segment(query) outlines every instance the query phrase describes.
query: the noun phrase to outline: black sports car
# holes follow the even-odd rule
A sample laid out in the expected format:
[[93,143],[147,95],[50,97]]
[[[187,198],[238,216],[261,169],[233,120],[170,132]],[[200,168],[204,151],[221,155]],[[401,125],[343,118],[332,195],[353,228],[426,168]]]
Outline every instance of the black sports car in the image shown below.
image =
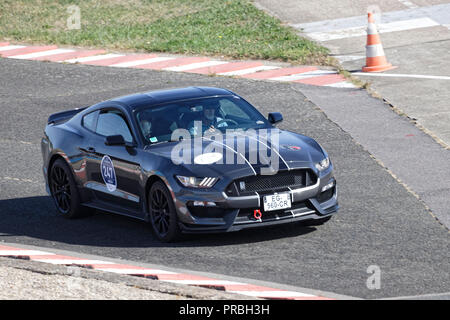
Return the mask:
[[283,119],[279,112],[269,113],[267,120],[250,104],[237,94],[225,89],[205,87],[191,87],[135,94],[113,99],[88,107],[52,114],[49,118],[42,141],[43,171],[49,193],[52,197],[58,211],[66,217],[73,218],[88,214],[94,208],[149,221],[156,236],[163,241],[173,241],[182,233],[235,231],[247,228],[302,221],[315,225],[324,223],[338,210],[337,191],[332,165],[327,154],[314,139],[292,132],[278,129],[274,125]]

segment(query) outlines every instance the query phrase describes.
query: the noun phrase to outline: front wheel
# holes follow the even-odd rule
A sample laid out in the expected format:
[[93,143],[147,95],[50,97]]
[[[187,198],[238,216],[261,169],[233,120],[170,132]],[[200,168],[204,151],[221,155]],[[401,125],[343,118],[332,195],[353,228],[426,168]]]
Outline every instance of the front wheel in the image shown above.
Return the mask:
[[162,181],[157,181],[151,186],[148,197],[150,218],[151,225],[154,233],[159,240],[165,242],[172,242],[177,240],[180,238],[181,232],[179,228],[176,210],[170,192]]

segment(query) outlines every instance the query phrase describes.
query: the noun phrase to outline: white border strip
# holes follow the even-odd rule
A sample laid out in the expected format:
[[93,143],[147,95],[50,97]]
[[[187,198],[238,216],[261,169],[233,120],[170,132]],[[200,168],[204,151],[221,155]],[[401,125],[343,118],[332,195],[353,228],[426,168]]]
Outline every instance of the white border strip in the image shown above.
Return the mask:
[[170,71],[174,71],[179,72],[200,68],[214,66],[219,65],[226,64],[229,62],[223,61],[208,61],[204,62],[201,62],[188,64],[186,65],[171,67],[164,68],[161,70]]
[[218,75],[229,76],[236,76],[248,74],[253,73],[260,71],[271,70],[275,69],[279,69],[281,67],[273,66],[266,66],[265,65],[261,66],[255,67],[233,71],[228,72],[218,73]]
[[245,283],[236,282],[224,280],[213,280],[215,279],[209,280],[197,280],[193,279],[183,280],[163,280],[165,279],[161,280],[160,281],[189,285],[248,285]]
[[324,70],[316,70],[312,71],[285,76],[270,78],[266,80],[268,80],[286,82],[304,79],[320,76],[333,74],[337,74],[337,72],[336,71]]
[[98,260],[77,259],[55,259],[47,258],[45,259],[31,259],[34,261],[53,264],[60,265],[73,265],[71,264],[80,265],[84,265],[103,264],[115,264],[111,262],[102,261]]
[[28,250],[24,249],[22,250],[18,249],[20,250],[0,250],[0,256],[27,256],[46,255],[54,255],[54,253],[44,252],[45,251],[32,250]]
[[147,269],[117,268],[95,268],[95,266],[93,270],[95,270],[109,272],[120,274],[137,275],[147,275],[168,274],[178,274],[176,273],[163,270],[155,269]]
[[96,61],[101,60],[118,57],[125,56],[122,54],[104,54],[100,55],[96,55],[87,57],[64,60],[64,62],[69,63],[78,63]]
[[155,58],[144,59],[132,61],[124,62],[110,65],[110,67],[117,67],[121,68],[132,67],[147,64],[164,61],[176,59],[173,57],[153,57]]
[[289,291],[247,291],[241,290],[243,291],[226,291],[228,292],[240,294],[254,297],[271,298],[287,298],[306,297],[316,297],[318,296],[308,294],[304,294],[299,292]]
[[26,46],[16,45],[10,45],[6,46],[0,46],[0,51],[5,51],[17,49],[23,48]]
[[19,59],[29,59],[46,56],[59,54],[73,52],[76,50],[68,49],[54,49],[52,50],[42,51],[33,53],[18,55],[8,57],[8,58]]

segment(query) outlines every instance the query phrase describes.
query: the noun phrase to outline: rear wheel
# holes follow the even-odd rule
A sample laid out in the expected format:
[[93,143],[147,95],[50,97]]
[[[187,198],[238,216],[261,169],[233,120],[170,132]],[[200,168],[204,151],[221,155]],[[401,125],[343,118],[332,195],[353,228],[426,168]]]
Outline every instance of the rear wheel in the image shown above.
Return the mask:
[[57,159],[50,168],[49,181],[50,192],[59,213],[67,218],[76,218],[88,215],[92,210],[89,208],[83,207],[80,203],[80,198],[77,187],[70,169],[63,159]]
[[176,211],[171,194],[163,182],[157,181],[151,186],[148,197],[150,218],[151,225],[154,233],[158,239],[164,242],[172,242],[177,240],[180,238],[181,232],[178,225],[178,221]]

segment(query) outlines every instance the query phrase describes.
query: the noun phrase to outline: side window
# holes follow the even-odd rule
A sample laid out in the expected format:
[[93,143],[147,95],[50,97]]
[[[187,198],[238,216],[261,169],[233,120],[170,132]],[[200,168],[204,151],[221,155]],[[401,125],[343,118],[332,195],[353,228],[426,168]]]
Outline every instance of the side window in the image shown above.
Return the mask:
[[119,135],[123,135],[125,142],[132,142],[133,140],[131,132],[128,126],[124,115],[120,111],[114,110],[109,110],[107,111],[103,111],[99,114],[97,124],[96,133],[104,136]]
[[250,120],[250,119],[249,115],[245,112],[244,112],[242,108],[235,104],[231,101],[227,99],[222,99],[221,101],[220,99],[221,110],[224,116],[227,117],[229,116],[234,117],[241,118],[246,120]]
[[96,111],[88,114],[83,117],[82,124],[84,127],[94,132],[95,132],[96,127],[96,123],[98,111]]

